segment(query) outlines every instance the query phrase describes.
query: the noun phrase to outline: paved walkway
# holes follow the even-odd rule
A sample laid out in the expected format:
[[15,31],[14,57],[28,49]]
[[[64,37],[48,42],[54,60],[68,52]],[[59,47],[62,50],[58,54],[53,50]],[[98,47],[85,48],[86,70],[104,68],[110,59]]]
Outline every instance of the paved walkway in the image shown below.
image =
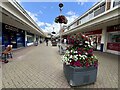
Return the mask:
[[[22,49],[14,52],[14,58],[9,60],[11,61],[10,62],[2,65],[2,87],[5,88],[71,88],[67,82],[64,76],[62,63],[61,61],[61,57],[58,52],[58,47],[52,47],[51,45],[47,46],[46,47],[44,43],[38,46],[34,46]],[[93,84],[85,86],[81,86],[80,88],[118,88],[118,57],[115,55],[104,53],[99,52],[95,52],[95,53],[99,60],[99,65],[97,81],[95,84]],[[78,88],[77,86],[76,88]]]

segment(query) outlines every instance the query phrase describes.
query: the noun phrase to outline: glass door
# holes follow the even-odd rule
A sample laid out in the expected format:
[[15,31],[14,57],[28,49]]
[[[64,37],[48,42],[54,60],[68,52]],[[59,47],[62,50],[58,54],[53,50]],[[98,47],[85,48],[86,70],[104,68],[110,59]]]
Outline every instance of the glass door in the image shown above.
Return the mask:
[[17,48],[17,45],[16,34],[15,32],[11,32],[10,37],[10,42],[12,46],[13,44],[13,48]]

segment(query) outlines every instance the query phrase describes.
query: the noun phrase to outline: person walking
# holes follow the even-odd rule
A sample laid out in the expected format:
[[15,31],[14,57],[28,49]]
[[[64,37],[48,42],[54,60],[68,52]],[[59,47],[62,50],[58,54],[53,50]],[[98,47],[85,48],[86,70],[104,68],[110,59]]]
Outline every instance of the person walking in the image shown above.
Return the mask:
[[46,39],[46,46],[48,46],[48,39]]

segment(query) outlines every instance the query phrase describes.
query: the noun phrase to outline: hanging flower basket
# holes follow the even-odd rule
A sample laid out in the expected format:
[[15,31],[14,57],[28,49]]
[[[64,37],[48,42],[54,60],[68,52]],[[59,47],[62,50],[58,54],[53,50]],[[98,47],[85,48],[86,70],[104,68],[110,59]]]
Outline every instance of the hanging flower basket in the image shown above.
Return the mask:
[[55,18],[55,20],[56,23],[62,23],[67,24],[68,20],[67,19],[64,15],[61,15]]

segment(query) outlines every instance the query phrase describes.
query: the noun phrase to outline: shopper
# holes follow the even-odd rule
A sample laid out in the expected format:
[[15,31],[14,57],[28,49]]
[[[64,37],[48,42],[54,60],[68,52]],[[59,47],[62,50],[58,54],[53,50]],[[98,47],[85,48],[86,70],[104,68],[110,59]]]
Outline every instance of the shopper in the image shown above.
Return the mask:
[[46,46],[48,46],[48,39],[46,39]]

